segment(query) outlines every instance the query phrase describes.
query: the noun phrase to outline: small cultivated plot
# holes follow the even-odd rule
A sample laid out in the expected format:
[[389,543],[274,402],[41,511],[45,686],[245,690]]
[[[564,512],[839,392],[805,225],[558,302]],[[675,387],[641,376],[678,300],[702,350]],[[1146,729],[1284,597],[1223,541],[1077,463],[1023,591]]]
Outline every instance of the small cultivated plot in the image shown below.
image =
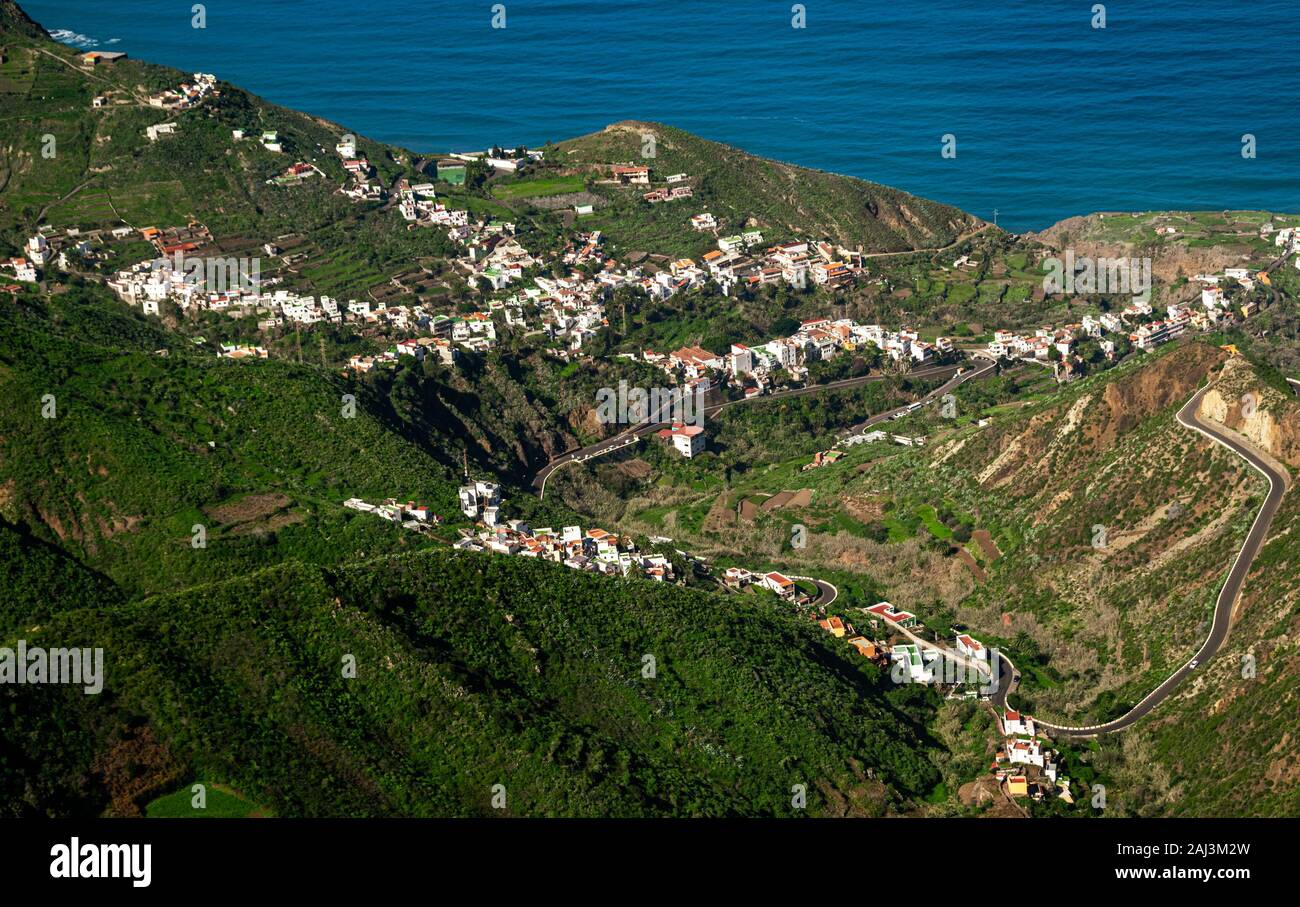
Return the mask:
[[492,195],[499,199],[506,200],[550,196],[581,192],[585,187],[585,182],[582,176],[574,176],[553,177],[497,183],[492,184]]
[[210,783],[205,785],[204,808],[196,808],[194,804],[197,794],[193,789],[196,785],[188,785],[172,793],[160,797],[147,804],[146,817],[167,819],[184,818],[257,818],[269,816],[269,812],[227,787]]
[[920,518],[910,513],[895,508],[888,511],[882,522],[888,533],[888,541],[892,543],[906,541],[914,536],[920,524]]
[[935,537],[939,539],[948,539],[952,537],[954,531],[941,522],[933,506],[926,504],[916,508],[916,513],[927,530]]

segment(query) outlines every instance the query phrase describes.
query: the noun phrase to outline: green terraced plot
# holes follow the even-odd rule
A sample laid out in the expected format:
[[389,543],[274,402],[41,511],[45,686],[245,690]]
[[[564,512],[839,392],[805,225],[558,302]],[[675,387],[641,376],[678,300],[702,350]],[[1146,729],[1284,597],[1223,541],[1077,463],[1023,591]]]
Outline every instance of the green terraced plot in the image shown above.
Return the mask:
[[562,177],[528,180],[500,184],[493,187],[492,192],[495,197],[505,200],[520,198],[542,197],[583,191],[585,183],[581,176]]
[[154,800],[146,806],[146,817],[151,818],[249,818],[266,816],[265,810],[227,788],[208,783],[205,795],[205,809],[196,809],[193,804],[195,795],[192,784]]

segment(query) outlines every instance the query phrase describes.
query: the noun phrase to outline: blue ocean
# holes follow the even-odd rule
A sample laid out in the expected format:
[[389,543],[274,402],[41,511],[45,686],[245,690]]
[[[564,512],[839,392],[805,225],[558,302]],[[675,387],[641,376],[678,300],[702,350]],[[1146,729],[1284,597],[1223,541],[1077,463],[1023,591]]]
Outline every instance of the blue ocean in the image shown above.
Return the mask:
[[[206,3],[206,28],[193,28],[191,3],[171,0],[19,0],[32,17],[69,44],[115,51],[188,70],[210,71],[274,102],[327,117],[356,132],[423,151],[469,150],[521,142],[529,146],[591,132],[620,119],[660,120],[764,156],[875,180],[966,209],[1016,231],[1040,229],[1068,216],[1102,210],[1261,208],[1300,212],[1300,129],[1296,117],[1298,19],[1293,1],[1185,0],[1105,3],[1105,28],[1096,28],[1096,4],[1079,0],[936,0],[768,2],[504,0],[496,12],[491,1],[219,0]],[[956,137],[956,157],[940,155],[944,135]],[[1256,157],[1242,157],[1243,135],[1254,135]]]

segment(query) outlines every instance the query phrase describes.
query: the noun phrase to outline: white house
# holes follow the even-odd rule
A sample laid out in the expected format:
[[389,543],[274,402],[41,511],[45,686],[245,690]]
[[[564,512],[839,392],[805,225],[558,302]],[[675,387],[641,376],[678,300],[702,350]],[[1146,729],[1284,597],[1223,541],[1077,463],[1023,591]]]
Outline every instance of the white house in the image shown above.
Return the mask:
[[701,426],[687,425],[680,423],[674,423],[670,429],[663,429],[656,433],[659,438],[669,440],[677,451],[684,457],[690,458],[702,452],[705,448],[704,430]]
[[1004,711],[1003,722],[1004,733],[1008,736],[1035,736],[1035,730],[1033,719],[1029,716],[1009,709]]
[[982,661],[987,661],[989,657],[989,651],[981,642],[966,634],[957,634],[955,642],[955,646],[958,652],[968,657]]
[[1038,739],[1031,740],[1017,740],[1009,742],[1007,748],[1008,761],[1012,764],[1022,764],[1033,765],[1043,768],[1045,761],[1044,754]]
[[931,673],[925,663],[919,647],[914,644],[894,645],[891,651],[891,661],[895,664],[901,664],[904,677],[910,682],[917,683],[925,683],[931,679]]
[[772,572],[764,575],[761,582],[764,588],[774,592],[784,598],[793,598],[797,590],[793,580],[777,572]]

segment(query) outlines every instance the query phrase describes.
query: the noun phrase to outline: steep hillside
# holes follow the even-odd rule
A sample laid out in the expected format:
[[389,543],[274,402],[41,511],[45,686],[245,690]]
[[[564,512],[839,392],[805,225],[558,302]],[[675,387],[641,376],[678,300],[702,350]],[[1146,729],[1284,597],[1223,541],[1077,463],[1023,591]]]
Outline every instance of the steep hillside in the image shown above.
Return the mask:
[[[282,815],[530,816],[791,815],[795,785],[804,785],[811,815],[879,815],[908,810],[939,781],[923,750],[923,723],[936,704],[920,688],[896,688],[876,669],[829,647],[816,627],[753,598],[718,597],[648,583],[595,578],[549,564],[443,550],[377,561],[333,571],[289,563],[226,583],[116,607],[67,613],[25,633],[30,645],[101,645],[106,651],[105,693],[95,698],[53,687],[4,687],[0,739],[0,810],[10,814],[128,814],[188,776],[220,779]],[[137,763],[130,777],[116,769],[130,757]],[[504,810],[493,808],[494,793],[505,793]]]
[[1295,757],[1296,716],[1300,709],[1300,504],[1295,488],[1300,459],[1296,428],[1300,421],[1300,404],[1292,397],[1279,392],[1238,359],[1226,364],[1216,391],[1206,395],[1201,415],[1235,430],[1289,467],[1293,486],[1284,498],[1268,543],[1257,559],[1234,612],[1234,624],[1227,643],[1206,671],[1169,703],[1141,733],[1135,748],[1168,766],[1169,785],[1160,798],[1152,796],[1149,811],[1182,815],[1289,816],[1300,814],[1300,761]]
[[[333,182],[342,185],[344,174],[337,156],[325,154],[345,131],[340,127],[263,101],[233,86],[223,85],[218,96],[199,108],[177,112],[150,107],[147,96],[192,79],[191,75],[129,58],[87,69],[73,49],[9,26],[0,19],[6,61],[0,68],[0,111],[8,123],[0,149],[0,236],[14,242],[43,222],[88,228],[118,223],[180,225],[198,219],[235,246],[241,236],[270,238],[293,231],[357,222],[361,212],[324,186],[304,186],[302,192],[286,193],[266,182],[285,168],[287,154],[317,160]],[[401,170],[394,153],[379,144],[358,140],[385,180],[391,179]],[[231,138],[233,129],[244,129],[251,135],[272,129],[281,135],[284,154],[274,154],[253,141],[238,143]],[[151,141],[145,136],[146,126],[175,122],[178,134]],[[6,1],[11,18],[22,13]],[[93,106],[96,96],[105,99],[103,106]]]
[[[234,362],[197,349],[90,289],[59,294],[48,299],[22,298],[0,309],[5,341],[0,350],[0,391],[11,404],[0,411],[0,516],[139,592],[172,589],[235,574],[291,556],[328,563],[358,552],[412,544],[411,534],[340,508],[346,497],[421,499],[441,513],[456,513],[454,480],[459,453],[445,437],[416,443],[402,433],[385,396],[321,370],[284,362]],[[195,542],[195,526],[203,527],[202,545]]]
[[13,0],[0,0],[0,30],[35,38],[42,39],[49,37],[44,29],[27,15]]
[[[590,223],[607,230],[623,248],[649,251],[672,250],[680,243],[683,223],[700,209],[712,212],[726,231],[752,226],[764,230],[765,238],[780,239],[799,235],[826,238],[850,248],[862,247],[866,251],[897,251],[945,246],[980,227],[979,220],[957,209],[870,182],[764,159],[662,124],[627,121],[611,124],[603,131],[560,143],[556,161],[609,178],[613,164],[650,165],[652,183],[659,186],[665,176],[684,172],[695,191],[691,201],[649,206],[635,193],[633,203],[598,212]],[[653,156],[647,155],[647,136],[653,137]]]
[[[355,377],[292,359],[232,361],[124,305],[93,284],[79,284],[45,296],[26,292],[0,307],[0,391],[11,404],[0,411],[0,515],[138,591],[159,591],[230,576],[290,555],[321,564],[414,542],[411,534],[340,507],[347,498],[420,500],[455,524],[459,519],[455,491],[466,452],[472,467],[522,487],[549,457],[609,430],[590,419],[598,388],[636,379],[636,369],[622,360],[591,363],[580,371],[519,344],[451,369],[403,360],[396,369]],[[548,524],[573,521],[521,491],[508,494],[510,516],[544,515]],[[205,527],[207,547],[192,548],[194,526]]]
[[[1208,634],[1213,604],[1268,488],[1264,478],[1236,455],[1176,422],[1173,414],[1207,380],[1214,388],[1203,400],[1201,416],[1234,429],[1294,470],[1297,454],[1294,433],[1300,407],[1245,361],[1206,344],[1190,343],[1123,366],[1027,405],[989,409],[992,425],[950,428],[937,413],[927,417],[933,437],[926,449],[869,461],[860,471],[848,463],[835,489],[818,485],[814,500],[842,500],[845,515],[884,514],[887,525],[910,528],[906,514],[917,514],[914,539],[872,541],[826,526],[809,536],[806,561],[856,569],[881,582],[885,596],[917,612],[940,634],[955,623],[1010,654],[1024,678],[1016,702],[1043,718],[1066,724],[1090,724],[1123,714],[1194,654]],[[1237,606],[1228,645],[1138,727],[1097,743],[1096,765],[1115,781],[1114,809],[1121,814],[1294,815],[1300,800],[1300,778],[1291,749],[1300,678],[1294,651],[1300,600],[1295,534],[1300,526],[1294,490],[1286,496]],[[970,416],[972,390],[959,393],[958,411]],[[971,539],[972,530],[989,532],[990,547]]]
[[[1214,601],[1268,489],[1264,478],[1237,455],[1177,422],[1175,412],[1208,381],[1200,417],[1230,428],[1295,471],[1300,405],[1245,359],[1195,341],[1128,361],[1110,371],[1061,387],[1021,367],[995,380],[965,384],[956,394],[954,419],[932,407],[891,430],[928,437],[925,447],[911,450],[884,442],[853,447],[836,463],[808,471],[810,452],[707,481],[674,469],[661,461],[634,477],[633,463],[598,467],[601,482],[571,499],[635,521],[655,521],[681,542],[716,556],[715,566],[772,564],[834,581],[841,591],[834,607],[846,616],[882,597],[914,612],[940,637],[957,625],[1009,655],[1023,676],[1015,703],[1046,720],[1072,725],[1100,722],[1125,713],[1196,652],[1208,634]],[[1122,815],[1294,814],[1300,793],[1291,745],[1300,679],[1293,652],[1300,592],[1294,537],[1300,516],[1293,492],[1288,494],[1244,588],[1227,646],[1138,726],[1077,751],[1112,789],[1109,812]],[[744,501],[756,506],[782,490],[804,488],[807,501],[745,516],[736,510]],[[984,764],[952,780],[963,785],[987,769]],[[624,502],[606,500],[622,488]]]

